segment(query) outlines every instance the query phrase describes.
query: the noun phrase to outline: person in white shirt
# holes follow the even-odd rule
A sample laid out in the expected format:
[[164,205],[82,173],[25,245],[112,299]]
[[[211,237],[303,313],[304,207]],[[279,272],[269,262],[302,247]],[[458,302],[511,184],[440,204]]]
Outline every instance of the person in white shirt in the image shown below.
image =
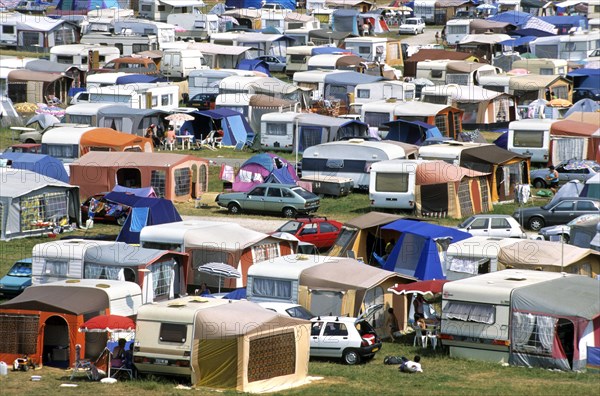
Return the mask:
[[401,358],[402,362],[399,368],[401,372],[412,373],[423,372],[423,370],[420,363],[420,357],[421,356],[417,355],[413,358],[413,361],[407,359],[407,358],[403,357]]

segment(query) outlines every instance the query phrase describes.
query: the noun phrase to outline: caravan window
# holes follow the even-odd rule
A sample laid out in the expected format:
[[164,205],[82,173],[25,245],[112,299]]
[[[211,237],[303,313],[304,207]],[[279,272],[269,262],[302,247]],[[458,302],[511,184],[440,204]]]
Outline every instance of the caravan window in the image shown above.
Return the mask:
[[161,96],[161,106],[167,106],[171,104],[171,95],[167,94]]
[[267,123],[266,131],[266,135],[284,136],[287,135],[287,129],[286,124],[280,123]]
[[467,34],[468,32],[468,26],[463,26],[449,25],[451,26],[446,26],[447,32],[445,32],[449,35],[454,35]]
[[58,55],[56,61],[57,63],[64,64],[73,64],[73,57],[71,56]]
[[13,25],[3,25],[2,28],[2,33],[5,34],[14,34],[15,32],[15,26]]
[[161,323],[159,335],[159,340],[165,342],[185,343],[187,334],[187,327],[185,324]]
[[252,284],[252,292],[254,296],[266,297],[285,300],[290,300],[292,295],[292,280],[284,280],[268,278],[258,278],[254,277]]
[[380,125],[387,122],[391,121],[391,117],[389,113],[373,112],[365,112],[364,121],[366,124],[374,126],[376,125]]
[[68,122],[76,124],[83,124],[92,125],[92,120],[93,116],[89,115],[73,114],[67,114],[67,118]]
[[488,324],[493,324],[495,321],[495,306],[492,305],[453,301],[449,301],[443,309],[443,317],[453,320],[466,321]]
[[558,45],[556,44],[551,44],[549,45],[537,45],[535,48],[535,55],[539,58],[544,58],[557,59],[559,58],[558,53]]
[[358,48],[359,51],[358,51],[360,55],[367,55],[371,53],[371,51],[370,47],[366,46],[361,46],[359,47]]
[[379,171],[376,175],[376,180],[375,191],[380,192],[387,192],[404,193],[408,191],[408,181],[409,177],[408,173],[379,173]]
[[367,99],[370,98],[370,90],[368,89],[358,89],[357,92],[357,98]]
[[477,258],[460,257],[456,257],[448,256],[446,260],[447,269],[454,272],[465,273],[474,275],[486,273],[489,273],[489,268],[490,260],[486,258],[477,259]]
[[44,154],[46,154],[59,159],[70,159],[77,158],[77,151],[76,146],[72,145],[48,144],[46,146],[46,150],[43,150]]
[[44,262],[43,274],[48,275],[59,277],[66,277],[68,272],[68,261],[64,260],[53,260],[45,259]]

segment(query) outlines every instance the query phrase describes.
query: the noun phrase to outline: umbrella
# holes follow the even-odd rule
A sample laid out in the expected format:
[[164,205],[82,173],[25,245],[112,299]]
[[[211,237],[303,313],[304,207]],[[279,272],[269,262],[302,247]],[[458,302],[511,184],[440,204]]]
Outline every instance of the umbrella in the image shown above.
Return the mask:
[[549,101],[547,105],[551,107],[568,107],[572,106],[572,103],[570,101],[563,99],[554,99],[550,101]]
[[[241,278],[241,273],[230,265],[225,263],[213,262],[214,263],[209,263],[199,266],[198,269],[201,272],[219,276],[219,278]],[[220,293],[221,283],[219,279],[219,288],[218,292]]]
[[513,69],[507,72],[507,74],[514,75],[526,75],[530,73],[527,69],[521,68],[515,68],[517,69]]
[[131,318],[118,315],[108,314],[110,315],[103,315],[97,316],[83,323],[79,328],[79,332],[110,332],[131,331],[135,330],[135,322]]
[[441,293],[444,284],[448,282],[447,280],[428,280],[424,281],[421,281],[408,284],[396,285],[387,290],[399,295],[402,294],[414,294],[414,293],[423,295],[428,294],[434,294]]
[[175,113],[165,117],[166,120],[179,122],[190,121],[196,119],[191,115],[183,113]]
[[497,8],[496,6],[489,4],[482,4],[478,6],[477,5],[476,9],[481,11],[486,10],[492,10]]

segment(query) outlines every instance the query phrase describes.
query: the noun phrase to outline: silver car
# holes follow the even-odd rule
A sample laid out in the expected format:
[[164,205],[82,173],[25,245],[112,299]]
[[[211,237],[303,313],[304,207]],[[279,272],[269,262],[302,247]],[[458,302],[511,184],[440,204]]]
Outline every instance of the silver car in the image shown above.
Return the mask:
[[[570,160],[559,163],[555,168],[559,175],[559,184],[563,184],[572,180],[577,180],[584,182],[598,173],[600,173],[600,164],[594,161],[588,160]],[[546,168],[530,171],[530,179],[534,188],[549,188],[549,184],[546,178],[550,171]]]
[[456,227],[461,231],[467,232],[474,236],[482,236],[498,238],[519,238],[526,239],[527,235],[523,230],[518,222],[512,217],[508,215],[489,214],[473,215],[460,224]]
[[600,218],[600,214],[588,214],[577,217],[566,224],[546,227],[542,228],[538,233],[546,240],[550,240],[556,238],[561,240],[565,243],[569,243],[570,237],[570,231],[572,226],[582,223],[594,220],[598,221]]

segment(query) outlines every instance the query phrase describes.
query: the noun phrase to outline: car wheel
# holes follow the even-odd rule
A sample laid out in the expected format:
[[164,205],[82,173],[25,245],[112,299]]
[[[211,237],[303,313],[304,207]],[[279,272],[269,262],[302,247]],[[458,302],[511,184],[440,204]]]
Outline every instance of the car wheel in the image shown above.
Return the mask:
[[126,215],[122,215],[116,219],[118,225],[123,226],[125,224],[127,217]]
[[294,218],[296,214],[296,210],[295,209],[290,207],[287,207],[282,210],[282,212],[283,216],[287,218]]
[[347,364],[350,365],[354,365],[360,363],[361,358],[357,351],[352,349],[347,349],[349,350],[344,351],[343,357],[343,361]]
[[228,205],[228,212],[231,214],[238,214],[241,212],[241,208],[239,205],[239,204],[233,202]]
[[545,222],[542,218],[538,217],[532,217],[528,222],[528,226],[531,230],[536,231],[538,231],[545,226]]
[[561,234],[560,236],[561,242],[566,243],[564,244],[568,244],[570,239],[570,236],[566,234]]
[[533,187],[539,189],[543,188],[547,188],[546,182],[542,179],[535,179],[533,183]]
[[35,144],[36,142],[35,140],[31,139],[26,139],[25,143],[31,144]]

